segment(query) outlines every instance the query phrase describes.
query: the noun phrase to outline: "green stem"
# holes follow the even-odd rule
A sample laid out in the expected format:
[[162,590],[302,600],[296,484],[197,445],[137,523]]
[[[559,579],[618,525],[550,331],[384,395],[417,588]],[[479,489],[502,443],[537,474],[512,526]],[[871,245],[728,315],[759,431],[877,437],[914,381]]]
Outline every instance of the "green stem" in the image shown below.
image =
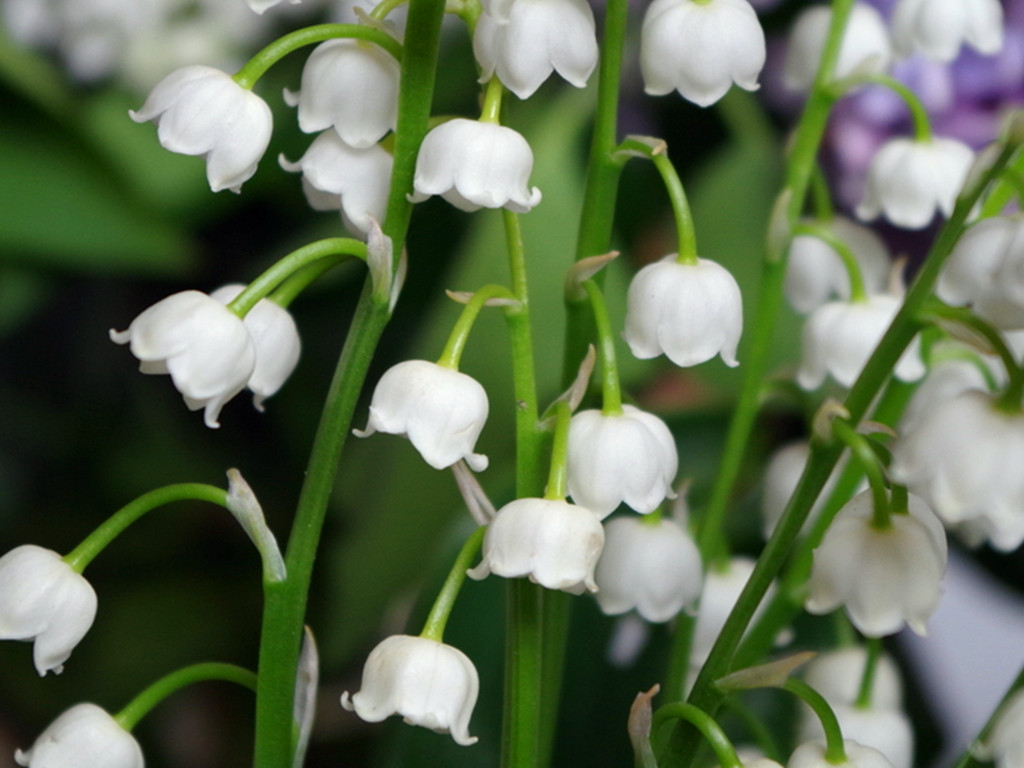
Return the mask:
[[255,279],[237,296],[226,307],[240,317],[244,317],[258,302],[298,273],[311,266],[322,267],[323,271],[350,257],[366,260],[367,246],[363,242],[348,238],[329,238],[311,243],[296,250],[281,259]]
[[910,111],[914,127],[915,139],[921,142],[930,142],[932,138],[932,130],[927,110],[920,98],[905,84],[888,75],[880,74],[865,74],[846,78],[836,83],[833,88],[833,94],[836,99],[840,98],[854,88],[867,84],[874,84],[883,86],[889,89],[902,99]]
[[113,718],[124,730],[131,732],[141,719],[166,698],[185,686],[209,680],[220,680],[236,683],[253,691],[257,690],[257,676],[251,671],[232,664],[213,662],[192,665],[175,671],[159,679],[140,693]]
[[403,56],[403,46],[391,36],[382,31],[369,26],[354,24],[320,24],[296,30],[277,39],[255,54],[232,78],[243,88],[251,89],[267,70],[287,55],[303,47],[328,40],[342,38],[359,39],[376,44],[400,61]]
[[677,702],[664,705],[654,713],[652,721],[652,734],[656,734],[668,721],[681,719],[694,725],[708,742],[714,752],[720,768],[742,768],[742,764],[734,747],[723,730],[714,719],[701,709],[686,703]]
[[592,279],[584,282],[583,286],[590,300],[597,333],[599,353],[602,369],[602,413],[606,416],[617,416],[622,414],[622,398],[614,342],[615,335],[612,329],[607,308],[602,291]]
[[793,230],[793,236],[806,236],[819,239],[831,248],[839,256],[848,275],[850,286],[850,301],[855,302],[866,302],[867,296],[860,265],[853,251],[848,244],[838,237],[826,226],[811,222],[800,222]]
[[384,20],[393,10],[408,2],[408,0],[384,0],[374,7],[370,14],[370,18],[380,21]]
[[1009,700],[1013,696],[1024,687],[1024,669],[1022,669],[1012,683],[973,743],[961,756],[953,768],[981,768],[991,765],[992,760],[976,756],[976,746],[985,744],[989,738],[998,721],[1003,709]]
[[154,509],[173,502],[188,500],[207,501],[227,508],[227,490],[210,485],[194,483],[184,483],[166,486],[149,492],[137,498],[117,511],[91,533],[73,550],[63,558],[74,571],[81,573],[98,554],[129,526],[145,514]]
[[545,491],[544,498],[551,500],[564,500],[566,496],[569,427],[571,419],[571,413],[569,405],[565,400],[560,400],[556,405],[556,422],[548,482]]
[[485,123],[500,124],[500,116],[504,87],[500,80],[497,76],[493,76],[486,84],[482,110],[480,121]]
[[496,298],[509,299],[515,302],[515,296],[508,289],[503,286],[491,284],[477,290],[466,304],[450,334],[438,363],[440,365],[454,370],[458,370],[460,359],[468,341],[469,335],[480,311],[487,301]]
[[330,259],[324,259],[303,267],[290,276],[277,288],[267,295],[267,298],[282,307],[287,308],[294,300],[300,294],[313,283],[338,264]]
[[[995,185],[983,205],[979,218],[983,219],[1001,214],[1015,194],[1020,196],[1020,206],[1024,207],[1024,196],[1018,192],[1015,181],[1010,178],[1001,177]],[[1021,153],[1007,169],[1007,173],[1018,179],[1024,172],[1024,153]]]
[[812,709],[820,720],[826,739],[825,759],[834,766],[848,761],[844,746],[842,732],[834,712],[823,696],[802,680],[790,677],[782,687],[787,691],[796,695]]
[[869,709],[871,705],[873,688],[877,666],[882,653],[882,643],[881,638],[867,638],[865,664],[861,679],[855,706],[860,709]]
[[[387,297],[375,297],[371,279],[367,279],[329,389],[314,442],[286,554],[288,578],[283,582],[264,585],[265,605],[261,634],[254,765],[258,768],[289,768],[294,747],[292,714],[297,664],[301,645],[312,569],[342,449],[351,425],[352,415],[379,337],[390,316]],[[412,208],[406,196],[411,193],[417,150],[427,132],[436,73],[444,0],[411,0],[402,66],[394,161],[384,234],[391,239],[396,260],[403,251]]]
[[834,211],[827,180],[819,163],[815,163],[814,170],[811,179],[811,187],[810,192],[814,206],[815,216],[818,220],[827,224],[834,218]]
[[849,449],[868,480],[873,499],[873,527],[878,530],[885,530],[891,527],[890,506],[884,472],[877,456],[864,436],[860,434],[849,423],[836,418],[832,423],[832,430],[835,437]]
[[467,571],[480,550],[486,530],[486,526],[480,526],[470,536],[461,549],[431,609],[420,636],[439,642],[443,642],[443,634],[448,620],[465,579]]
[[677,228],[678,242],[678,255],[676,262],[680,264],[696,265],[698,260],[695,229],[692,215],[682,183],[672,163],[666,153],[660,153],[651,158],[663,180],[670,200]]

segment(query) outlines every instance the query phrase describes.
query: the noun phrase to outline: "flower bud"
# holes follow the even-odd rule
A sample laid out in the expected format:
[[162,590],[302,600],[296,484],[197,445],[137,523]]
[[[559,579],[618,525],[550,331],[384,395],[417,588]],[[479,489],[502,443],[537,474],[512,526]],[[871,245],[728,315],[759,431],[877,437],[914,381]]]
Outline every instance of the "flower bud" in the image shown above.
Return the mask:
[[27,768],[143,768],[144,760],[140,747],[132,735],[104,710],[95,704],[83,703],[69,708],[47,727],[28,751],[16,750],[15,759],[18,764]]

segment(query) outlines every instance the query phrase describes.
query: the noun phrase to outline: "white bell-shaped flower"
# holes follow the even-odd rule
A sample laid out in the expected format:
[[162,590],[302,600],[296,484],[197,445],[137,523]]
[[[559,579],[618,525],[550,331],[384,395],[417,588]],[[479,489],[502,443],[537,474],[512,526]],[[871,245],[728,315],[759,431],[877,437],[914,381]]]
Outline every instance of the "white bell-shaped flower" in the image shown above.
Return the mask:
[[[863,646],[850,646],[820,654],[812,659],[803,670],[803,679],[832,705],[852,705],[858,700],[862,676],[869,658]],[[877,661],[872,684],[872,707],[895,709],[902,706],[903,696],[903,687],[899,669],[890,655],[882,653]]]
[[110,339],[118,344],[130,344],[131,351],[140,361],[140,372],[147,374],[169,374],[190,410],[204,409],[204,421],[209,428],[219,427],[218,416],[223,405],[247,386],[256,364],[256,352],[249,332],[241,320],[220,302],[201,292],[190,290],[174,294],[149,307],[133,320],[127,330],[120,332],[110,329]]
[[26,768],[144,768],[144,758],[136,739],[99,706],[89,703],[82,703],[74,706],[64,712],[45,729],[28,751],[16,750],[15,761]]
[[850,739],[844,739],[843,744],[847,759],[845,763],[835,764],[826,759],[826,745],[823,739],[803,743],[794,750],[787,763],[787,768],[894,768],[888,759],[879,751]]
[[[784,288],[788,301],[797,312],[805,315],[835,297],[846,301],[851,295],[849,274],[841,258],[831,246],[816,236],[799,235],[793,238],[790,249]],[[880,237],[868,228],[842,217],[837,217],[828,224],[833,234],[849,247],[857,261],[866,292],[870,295],[881,292],[886,285],[891,266],[888,250]]]
[[810,594],[804,606],[810,613],[825,614],[842,605],[854,626],[867,637],[880,637],[898,632],[906,623],[918,634],[926,634],[925,623],[937,607],[947,560],[946,534],[939,520],[922,500],[911,494],[909,498],[909,514],[890,514],[890,527],[879,529],[873,525],[873,498],[870,490],[857,495],[838,512],[821,543],[814,551],[814,562],[809,583]]
[[[749,557],[737,556],[730,559],[724,567],[712,564],[709,568],[705,577],[695,625],[691,655],[691,665],[698,667],[706,660],[726,621],[754,569],[755,561]],[[751,622],[756,622],[762,611],[764,605],[769,601],[775,589],[772,585]]]
[[892,32],[896,49],[904,57],[918,51],[929,58],[948,63],[958,57],[962,45],[966,43],[984,55],[993,55],[999,52],[1003,43],[1003,10],[999,0],[899,0],[892,12]]
[[[899,434],[910,434],[926,419],[933,408],[954,398],[968,391],[989,392],[988,378],[985,373],[979,366],[985,366],[989,369],[992,380],[1000,385],[1006,378],[1005,370],[999,360],[987,358],[979,359],[977,364],[967,359],[954,357],[947,359],[940,359],[932,363],[925,378],[915,391],[905,409],[899,425]],[[933,345],[932,350],[932,358],[943,345]]]
[[[857,2],[853,6],[844,32],[833,79],[841,79],[855,73],[866,74],[882,74],[888,72],[892,62],[892,45],[886,23],[876,9],[867,3]],[[790,89],[805,91],[811,87],[819,66],[832,17],[831,7],[825,5],[817,5],[806,9],[796,19],[789,38],[784,69],[784,82]]]
[[766,53],[764,33],[755,12],[747,0],[654,0],[647,10],[642,27],[640,61],[646,92],[651,95],[665,95],[676,89],[686,99],[702,107],[716,103],[734,83],[749,92],[758,89],[758,77],[765,63]]
[[943,521],[950,525],[978,521],[994,547],[1003,551],[1015,550],[1024,540],[1024,431],[1024,414],[1007,412],[997,407],[992,397],[980,391],[968,391],[952,399],[937,404],[923,415],[914,429],[901,436],[893,445],[892,478],[923,498]]
[[997,715],[993,729],[983,744],[975,746],[971,753],[980,760],[993,760],[998,768],[1020,768],[1024,763],[1024,691],[1018,689],[1003,705]]
[[730,273],[716,262],[700,258],[697,265],[676,263],[677,254],[670,254],[664,258],[641,269],[633,279],[628,290],[624,337],[637,359],[650,359],[664,353],[675,365],[686,367],[702,363],[720,354],[726,365],[737,366],[736,353],[742,331],[742,299],[738,285]]
[[[890,762],[893,768],[912,768],[915,742],[912,727],[908,717],[899,709],[874,707],[861,708],[850,704],[838,704],[829,702],[837,718],[844,738],[878,751]],[[825,738],[820,719],[807,707],[802,707],[797,738],[802,742]]]
[[507,9],[505,18],[487,11],[487,4],[477,23],[473,41],[473,50],[482,70],[481,83],[496,74],[503,84],[521,99],[528,99],[554,71],[575,87],[584,88],[597,63],[598,51],[593,13],[586,0],[514,0]]
[[383,222],[386,212],[393,161],[393,156],[377,144],[361,149],[349,146],[332,129],[319,134],[299,161],[293,163],[279,157],[279,162],[285,170],[302,173],[308,200],[313,208],[319,210],[340,210],[346,227],[351,231],[365,235],[369,234],[372,220]]
[[882,215],[894,225],[909,229],[919,229],[929,225],[937,211],[948,217],[951,213],[974,160],[974,153],[966,144],[951,138],[935,138],[925,141],[902,137],[896,137],[886,142],[873,157],[867,170],[867,181],[863,199],[856,209],[857,216],[867,221]]
[[580,594],[586,589],[592,592],[597,591],[594,572],[605,541],[604,529],[596,515],[586,508],[563,501],[537,498],[523,498],[511,502],[499,509],[484,535],[482,563],[469,572],[469,577],[480,580],[492,573],[505,578],[525,577],[546,588]]
[[239,85],[226,73],[208,66],[192,65],[174,71],[154,87],[139,111],[129,111],[130,117],[138,123],[156,120],[160,144],[170,151],[206,158],[207,176],[211,189],[215,192],[227,189],[238,192],[242,184],[252,176],[269,143],[272,131],[272,114],[266,103],[251,91]]
[[428,464],[437,469],[445,469],[463,458],[474,471],[483,471],[489,462],[485,455],[474,453],[475,444],[488,416],[489,404],[485,390],[476,380],[465,374],[429,361],[412,360],[399,363],[386,371],[377,384],[372,397],[366,430],[355,432],[359,437],[366,437],[377,431],[406,436]]
[[[256,358],[255,366],[246,386],[254,395],[254,405],[258,410],[263,411],[263,402],[278,391],[291,374],[298,362],[301,351],[301,342],[295,322],[288,310],[271,300],[264,297],[246,315],[243,322],[250,335],[255,348]],[[239,295],[246,286],[239,284],[229,284],[210,293],[212,298],[226,305]]]
[[303,69],[300,92],[285,92],[285,100],[292,106],[297,106],[299,126],[303,132],[314,133],[333,128],[346,144],[355,148],[366,148],[375,144],[396,126],[400,70],[399,62],[388,52],[376,44],[349,38],[330,40],[320,44],[310,55]]
[[1024,330],[1024,220],[1016,217],[992,217],[979,222],[966,231],[957,243],[945,264],[936,287],[937,294],[946,302],[956,305],[972,305],[977,315],[1003,330]]
[[[765,469],[762,496],[762,529],[765,540],[770,538],[792,496],[805,469],[809,455],[810,446],[808,441],[802,439],[787,443],[773,452]],[[804,524],[804,530],[811,525],[828,500],[846,463],[845,455],[837,464],[823,487]]]
[[90,583],[53,551],[33,545],[21,545],[0,557],[0,640],[34,641],[33,654],[34,664],[41,677],[50,671],[60,674],[64,663],[92,625],[97,609],[97,597]]
[[[829,374],[844,387],[851,387],[901,306],[901,299],[889,294],[877,294],[864,301],[833,301],[818,307],[808,317],[803,330],[802,359],[796,378],[800,387],[810,391],[819,387]],[[926,370],[920,355],[919,340],[915,337],[896,364],[894,375],[902,381],[914,381],[922,377]]]
[[533,165],[533,152],[523,136],[512,129],[496,124],[461,118],[457,118],[438,125],[427,134],[419,150],[414,177],[414,192],[410,197],[411,202],[419,202],[438,194],[462,211],[474,211],[480,208],[505,208],[517,213],[526,213],[541,201],[541,191],[535,187],[529,188],[528,183]]
[[617,615],[634,609],[647,621],[658,623],[669,621],[698,598],[702,587],[702,566],[700,554],[694,542],[677,522],[663,517],[655,522],[634,516],[616,517],[605,524],[605,545],[596,569],[595,578],[599,590],[595,596],[604,614]]
[[477,738],[469,736],[469,724],[479,691],[478,673],[471,660],[457,648],[428,638],[403,635],[387,637],[370,654],[364,666],[360,690],[350,697],[347,691],[341,697],[341,705],[367,722],[379,722],[395,714],[400,715],[406,723],[425,727],[439,733],[450,733],[456,743],[466,746],[476,743]]
[[605,415],[599,410],[581,411],[571,418],[569,435],[567,484],[569,497],[603,519],[624,502],[638,513],[647,514],[658,508],[665,499],[676,497],[672,487],[678,467],[678,457],[674,440],[668,428],[660,418],[630,405],[623,405],[621,414]]

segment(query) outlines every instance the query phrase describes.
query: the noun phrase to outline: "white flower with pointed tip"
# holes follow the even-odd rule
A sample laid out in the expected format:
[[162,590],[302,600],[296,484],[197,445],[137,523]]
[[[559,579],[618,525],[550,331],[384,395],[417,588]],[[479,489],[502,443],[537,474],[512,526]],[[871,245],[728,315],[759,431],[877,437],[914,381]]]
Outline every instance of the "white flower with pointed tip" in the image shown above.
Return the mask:
[[59,674],[74,649],[91,627],[97,610],[97,597],[90,583],[69,565],[54,551],[33,545],[21,545],[0,557],[0,640],[34,641],[33,654],[34,664],[40,676],[52,671]]
[[727,270],[715,262],[701,258],[696,265],[676,263],[677,254],[670,254],[664,258],[641,269],[633,279],[628,290],[624,337],[637,359],[650,359],[664,353],[676,366],[687,367],[702,363],[720,354],[726,365],[737,366],[736,352],[742,331],[742,298],[736,281]]
[[[863,301],[834,301],[820,306],[809,315],[803,329],[802,362],[795,379],[802,389],[813,390],[820,386],[829,374],[844,387],[852,386],[901,306],[901,299],[889,294],[877,294]],[[920,355],[920,340],[916,336],[895,365],[894,375],[901,381],[914,381],[922,377],[926,370]]]
[[461,118],[456,118],[437,126],[428,133],[420,147],[414,177],[414,192],[409,199],[413,202],[420,202],[434,195],[439,195],[462,211],[474,211],[480,208],[505,208],[517,213],[526,213],[541,201],[541,191],[535,187],[529,188],[528,183],[533,165],[532,150],[522,135],[512,129],[496,124]]
[[922,229],[931,222],[937,211],[947,217],[951,214],[974,159],[974,153],[966,144],[951,138],[935,138],[925,141],[897,136],[886,142],[873,157],[868,168],[866,186],[863,199],[856,209],[857,216],[864,220],[872,220],[882,215],[896,226],[909,229]]
[[240,85],[224,72],[207,66],[194,65],[175,70],[154,87],[140,110],[128,112],[135,122],[156,121],[161,146],[171,151],[193,156],[203,156],[207,164],[206,172],[211,189],[215,192],[228,189],[238,193],[242,184],[252,176],[269,143],[272,131],[272,117],[270,109],[260,97]]
[[1005,701],[997,714],[993,729],[984,744],[975,746],[972,750],[973,756],[983,760],[993,760],[998,768],[1020,768],[1024,763],[1024,691],[1018,690]]
[[315,139],[300,160],[293,163],[280,156],[279,162],[286,171],[302,173],[308,200],[313,208],[319,210],[340,210],[346,227],[365,236],[370,232],[371,220],[383,222],[387,206],[393,162],[391,154],[376,144],[360,150],[348,145],[332,130],[326,130]]
[[479,691],[478,673],[471,660],[457,648],[428,638],[403,635],[387,637],[371,652],[364,666],[360,690],[350,697],[347,691],[341,696],[341,704],[347,711],[353,711],[364,721],[375,723],[397,713],[408,724],[422,726],[439,733],[449,733],[457,744],[467,746],[475,743],[478,738],[469,736],[469,724]]
[[918,635],[926,634],[925,624],[938,605],[947,558],[946,535],[941,523],[925,502],[913,494],[909,496],[909,514],[890,514],[890,526],[881,530],[873,525],[873,498],[870,490],[859,493],[839,511],[814,554],[814,561],[805,608],[814,615],[827,613],[842,605],[854,626],[866,637],[882,637],[899,631],[907,623]]
[[605,541],[604,530],[596,515],[586,508],[563,501],[537,498],[523,498],[511,502],[499,509],[484,535],[482,563],[468,572],[470,577],[479,580],[492,573],[505,578],[527,577],[533,582],[547,588],[579,594],[586,589],[595,593],[594,571]]
[[554,71],[575,87],[584,88],[597,63],[598,53],[593,12],[585,0],[513,0],[504,18],[488,13],[486,6],[478,20],[473,39],[473,50],[482,70],[481,82],[487,82],[495,73],[503,84],[521,99],[528,99]]
[[997,407],[993,396],[973,389],[945,402],[939,402],[921,416],[915,428],[900,436],[893,446],[892,478],[923,498],[946,524],[975,523],[981,526],[977,531],[986,533],[992,545],[1002,551],[1013,551],[1024,541],[1024,437],[1024,414],[1007,412]]
[[136,317],[125,331],[110,330],[110,339],[118,344],[130,344],[131,353],[140,360],[139,370],[145,374],[169,374],[190,410],[204,409],[204,421],[209,428],[218,428],[218,415],[224,404],[247,386],[256,364],[256,353],[251,337],[242,320],[218,301],[199,291],[190,290],[174,294],[149,307]]
[[847,760],[837,765],[829,761],[826,757],[826,744],[822,739],[803,743],[795,749],[787,763],[787,768],[838,768],[842,766],[850,768],[894,768],[888,759],[879,751],[849,739],[844,739],[843,744]]
[[642,27],[640,61],[646,92],[651,95],[665,95],[676,89],[686,99],[702,107],[716,103],[734,83],[747,91],[758,90],[758,77],[765,63],[766,53],[764,33],[755,12],[747,0],[654,0],[647,10]]
[[89,703],[83,703],[74,706],[64,712],[46,728],[28,751],[16,750],[15,761],[26,768],[144,768],[144,759],[137,741],[115,719],[99,706]]
[[[833,79],[838,80],[854,74],[883,74],[889,71],[892,61],[892,45],[886,23],[875,8],[863,2],[858,2],[853,5],[843,36]],[[784,67],[784,82],[790,89],[804,91],[811,87],[818,70],[832,17],[832,9],[826,5],[816,5],[805,10],[797,17],[790,34]]]
[[623,502],[642,515],[656,510],[666,498],[676,498],[672,487],[678,467],[678,457],[672,433],[660,418],[630,405],[623,405],[621,414],[607,416],[599,410],[587,410],[575,414],[570,421],[567,477],[568,495],[576,502],[603,518],[612,512]]
[[377,431],[389,434],[406,435],[429,465],[437,469],[445,469],[463,458],[474,471],[483,471],[488,465],[487,456],[474,453],[475,444],[488,416],[489,406],[486,390],[474,379],[463,373],[429,361],[412,360],[399,363],[386,371],[377,384],[372,397],[368,424],[364,431],[354,431],[360,437],[366,437]]
[[1003,42],[1003,11],[999,0],[899,0],[892,12],[892,29],[894,42],[898,52],[905,57],[917,51],[929,58],[948,63],[958,57],[962,44],[968,44],[984,55],[994,55],[1001,50]]
[[306,133],[316,133],[333,127],[341,139],[350,147],[366,148],[375,144],[396,126],[400,68],[399,63],[389,52],[374,43],[347,38],[330,40],[320,44],[310,55],[303,69],[300,92],[296,93],[285,91],[285,100],[291,106],[297,106],[300,129]]
[[700,554],[695,544],[679,524],[670,519],[662,518],[653,523],[650,519],[629,516],[614,518],[605,524],[605,545],[594,576],[598,587],[596,598],[603,612],[608,615],[622,614],[635,608],[646,621],[657,623],[669,621],[698,598],[702,587],[702,566]]
[[[244,316],[243,323],[251,337],[255,350],[256,360],[254,369],[247,383],[247,388],[254,393],[253,403],[257,410],[264,411],[263,402],[278,391],[291,374],[298,362],[301,351],[301,342],[295,322],[288,310],[268,298],[263,298]],[[239,295],[246,286],[239,284],[231,284],[221,287],[210,294],[212,298],[226,305]]]

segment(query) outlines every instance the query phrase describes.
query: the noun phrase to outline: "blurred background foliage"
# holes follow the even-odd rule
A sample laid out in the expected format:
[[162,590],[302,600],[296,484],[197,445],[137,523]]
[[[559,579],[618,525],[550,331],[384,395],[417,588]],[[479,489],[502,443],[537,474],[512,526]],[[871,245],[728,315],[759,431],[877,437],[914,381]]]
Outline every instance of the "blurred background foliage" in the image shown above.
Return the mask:
[[[85,86],[72,81],[56,60],[22,47],[0,32],[0,552],[27,541],[66,552],[114,510],[148,489],[184,480],[223,484],[226,469],[237,466],[255,489],[279,538],[286,537],[320,407],[364,274],[354,265],[340,269],[292,304],[305,348],[299,368],[261,415],[241,396],[224,409],[221,430],[207,430],[163,377],[142,377],[128,352],[108,342],[107,328],[123,329],[139,311],[172,292],[248,280],[294,247],[341,231],[337,217],[308,210],[297,177],[280,170],[275,156],[299,157],[308,143],[278,94],[298,84],[303,54],[274,67],[257,89],[275,111],[275,136],[257,174],[240,195],[209,193],[202,161],[162,151],[151,125],[134,125],[126,115],[144,96],[107,80]],[[481,743],[467,750],[420,728],[366,725],[337,705],[341,690],[357,690],[363,658],[381,636],[416,626],[470,524],[449,474],[429,469],[406,441],[380,436],[348,443],[324,535],[309,616],[323,655],[321,703],[310,766],[494,766],[500,744],[503,590],[499,579],[465,585],[446,638],[473,658],[481,673],[481,696],[471,728]],[[79,700],[117,709],[155,677],[201,659],[255,665],[261,601],[257,555],[221,508],[180,504],[148,515],[101,555],[87,572],[101,599],[97,622],[60,677],[35,678],[27,643],[0,646],[0,756],[28,745],[56,714]],[[624,80],[623,131],[664,136],[691,196],[702,254],[720,261],[739,279],[751,315],[768,213],[780,181],[784,124],[771,119],[751,94],[733,92],[716,110],[702,111],[678,99],[644,99],[633,54]],[[549,81],[529,103],[508,98],[507,121],[528,137],[537,157],[533,180],[544,192],[543,204],[524,218],[542,403],[556,396],[561,367],[562,285],[572,255],[595,88],[577,91]],[[443,293],[507,279],[499,215],[488,211],[468,216],[435,199],[416,207],[411,234],[409,278],[369,378],[402,358],[436,358],[459,309]],[[630,701],[660,677],[669,633],[658,626],[635,667],[615,670],[604,659],[614,624],[586,597],[575,600],[562,729],[555,765],[628,765],[631,760],[624,728]],[[659,361],[634,361],[621,346],[620,359],[629,392],[669,422],[680,444],[680,477],[693,477],[692,499],[698,507],[708,491],[740,372],[716,362],[682,373]],[[177,694],[139,727],[149,767],[240,768],[251,761],[251,696],[243,690],[211,684]],[[661,184],[652,167],[634,162],[623,175],[615,241],[623,256],[608,269],[607,289],[613,320],[621,326],[627,278],[637,266],[673,250],[674,231]],[[490,311],[477,325],[462,366],[489,389],[493,414],[477,447],[492,460],[480,480],[498,505],[511,497],[513,407],[505,329],[498,313]],[[788,400],[768,408],[758,444],[752,445],[734,516],[738,549],[757,547],[756,477],[770,448],[802,431],[803,402]],[[477,91],[471,51],[464,33],[447,34],[435,112],[473,115]],[[797,360],[798,324],[789,314],[776,335],[773,369],[792,370]],[[765,18],[769,33],[781,31],[801,3],[791,2]],[[365,396],[354,426],[366,423]]]

